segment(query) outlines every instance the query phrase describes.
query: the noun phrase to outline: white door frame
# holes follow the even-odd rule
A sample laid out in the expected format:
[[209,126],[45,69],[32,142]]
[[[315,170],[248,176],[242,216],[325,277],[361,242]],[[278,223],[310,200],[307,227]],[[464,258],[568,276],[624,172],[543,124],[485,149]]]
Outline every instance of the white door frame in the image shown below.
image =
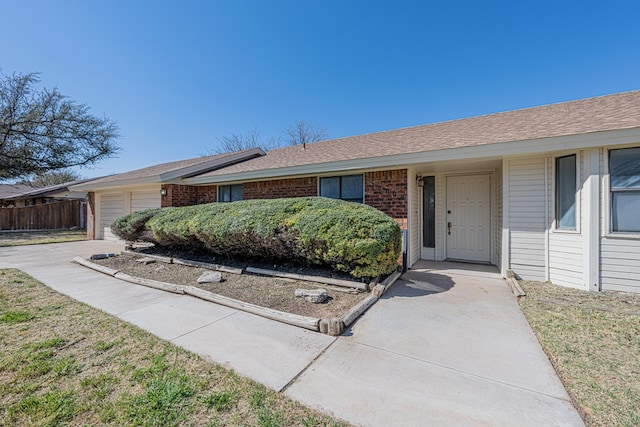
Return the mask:
[[493,235],[494,235],[492,215],[493,215],[493,172],[478,172],[476,173],[469,173],[449,174],[444,176],[444,191],[445,199],[443,205],[444,213],[442,227],[444,227],[444,254],[446,259],[450,258],[449,253],[448,222],[452,220],[448,212],[450,198],[449,189],[449,183],[451,178],[464,177],[486,177],[488,188],[484,197],[486,198],[485,202],[488,208],[488,215],[486,219],[487,239],[486,258],[481,259],[464,259],[454,258],[458,260],[473,262],[494,263],[493,250]]

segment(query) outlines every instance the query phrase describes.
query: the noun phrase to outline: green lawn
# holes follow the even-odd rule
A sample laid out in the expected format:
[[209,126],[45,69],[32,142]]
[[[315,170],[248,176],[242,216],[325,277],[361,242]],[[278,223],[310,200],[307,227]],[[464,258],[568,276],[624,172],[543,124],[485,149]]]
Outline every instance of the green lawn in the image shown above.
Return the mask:
[[521,282],[527,296],[520,299],[521,307],[538,338],[587,424],[594,426],[640,426],[640,295],[624,293],[582,291],[541,283]]
[[0,231],[0,247],[53,243],[69,242],[86,240],[86,230],[43,230],[41,231]]
[[0,269],[0,425],[54,426],[59,425],[228,426],[310,426],[343,425],[330,417],[310,409],[216,364],[212,363],[102,312],[53,291],[19,270]]

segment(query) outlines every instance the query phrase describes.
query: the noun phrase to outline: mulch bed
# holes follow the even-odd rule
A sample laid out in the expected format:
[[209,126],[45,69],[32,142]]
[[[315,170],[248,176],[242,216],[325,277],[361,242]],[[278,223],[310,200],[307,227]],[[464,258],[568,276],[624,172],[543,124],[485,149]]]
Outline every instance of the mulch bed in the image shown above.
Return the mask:
[[[138,255],[125,253],[107,259],[91,261],[112,268],[133,276],[181,285],[191,285],[224,296],[248,303],[289,313],[318,318],[330,318],[342,316],[359,302],[371,294],[367,292],[359,293],[347,293],[345,288],[338,292],[335,287],[318,283],[246,273],[240,274],[222,273],[223,279],[222,283],[212,283],[198,284],[197,279],[203,272],[210,271],[204,268],[158,262],[145,265],[135,261],[149,253],[166,256],[213,263],[214,261],[211,256],[180,253],[154,250],[147,248]],[[221,265],[243,268],[250,266],[273,269],[301,274],[314,275],[345,279],[345,275],[320,269],[310,269],[300,266],[289,265],[284,268],[279,265],[232,262],[225,260],[225,262],[218,261]],[[325,303],[315,304],[294,295],[296,289],[309,289],[326,289],[329,297]]]

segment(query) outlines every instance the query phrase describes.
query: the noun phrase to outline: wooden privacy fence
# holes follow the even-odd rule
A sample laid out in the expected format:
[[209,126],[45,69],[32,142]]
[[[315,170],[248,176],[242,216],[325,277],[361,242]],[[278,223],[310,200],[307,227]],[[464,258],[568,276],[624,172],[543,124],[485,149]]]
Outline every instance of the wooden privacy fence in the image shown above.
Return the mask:
[[79,200],[69,200],[25,207],[0,208],[0,230],[32,230],[55,229],[84,228],[86,225],[86,202]]

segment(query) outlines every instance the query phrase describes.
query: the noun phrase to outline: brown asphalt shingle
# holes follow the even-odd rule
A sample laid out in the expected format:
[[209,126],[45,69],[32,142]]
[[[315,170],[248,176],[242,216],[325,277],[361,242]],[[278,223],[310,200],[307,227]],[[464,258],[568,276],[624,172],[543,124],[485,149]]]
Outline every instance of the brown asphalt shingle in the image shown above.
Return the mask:
[[487,115],[331,140],[309,144],[303,150],[301,146],[286,147],[270,151],[266,155],[201,175],[203,177],[351,160],[431,151],[537,139],[640,127],[640,90],[622,93]]

